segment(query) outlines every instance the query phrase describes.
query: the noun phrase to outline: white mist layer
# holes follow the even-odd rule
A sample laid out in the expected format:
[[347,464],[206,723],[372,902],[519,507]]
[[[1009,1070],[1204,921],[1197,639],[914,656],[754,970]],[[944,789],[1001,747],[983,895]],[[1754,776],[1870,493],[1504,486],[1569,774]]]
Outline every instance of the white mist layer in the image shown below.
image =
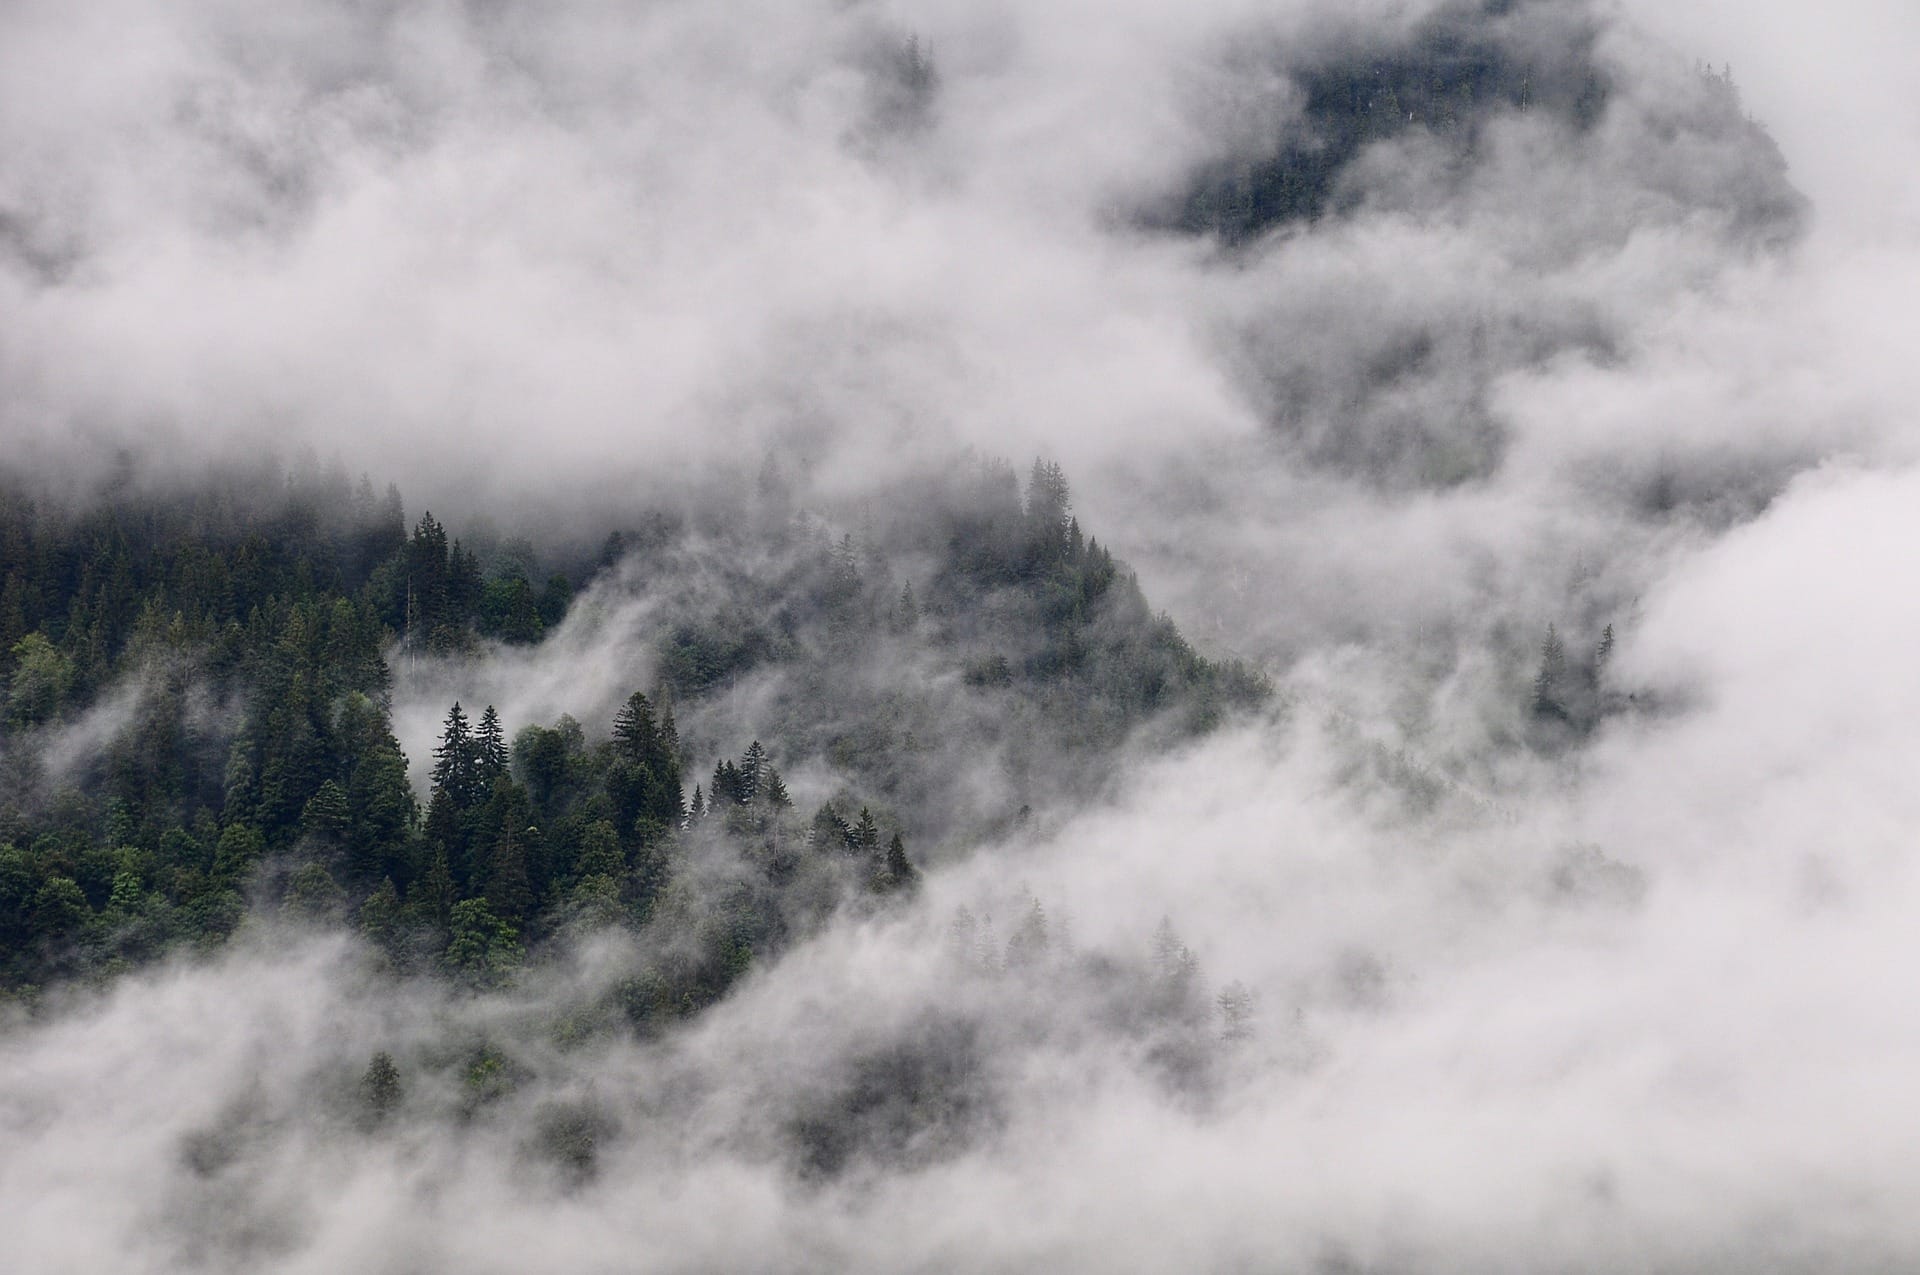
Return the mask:
[[[849,35],[825,11],[658,9],[622,62],[589,5],[528,36],[536,70],[503,68],[449,6],[393,6],[371,54],[341,8],[273,19],[221,5],[21,6],[0,25],[7,205],[73,231],[77,276],[55,285],[0,272],[6,444],[49,465],[73,462],[68,434],[207,455],[274,442],[310,445],[435,486],[545,499],[578,483],[598,501],[700,447],[742,452],[818,430],[825,491],[856,492],[955,442],[1066,458],[1086,517],[1187,625],[1284,662],[1287,714],[1128,770],[1120,804],[935,871],[907,916],[836,924],[669,1041],[560,1047],[545,1032],[551,1010],[605,988],[618,955],[589,951],[512,993],[476,1000],[371,976],[340,940],[265,932],[219,957],[133,976],[0,1036],[0,1268],[19,1271],[1248,1270],[1901,1269],[1920,1259],[1917,951],[1920,669],[1911,281],[1920,267],[1919,120],[1902,113],[1914,19],[1895,3],[1799,8],[1702,3],[1632,7],[1691,53],[1729,62],[1817,207],[1812,239],[1787,259],[1740,260],[1694,224],[1661,225],[1541,278],[1509,255],[1497,214],[1442,226],[1371,221],[1223,276],[1186,247],[1106,236],[1086,213],[1107,190],[1152,185],[1190,127],[1163,88],[1254,7],[888,5],[882,26],[927,34],[958,97],[933,156],[877,177],[842,145],[858,89],[832,68]],[[1527,318],[1574,296],[1627,333],[1614,362],[1569,356],[1501,376],[1494,398],[1511,450],[1484,484],[1392,495],[1271,460],[1214,332],[1244,322],[1338,353],[1382,318],[1466,297]],[[954,1006],[1015,1026],[986,1045],[1001,1102],[990,1129],[953,1156],[821,1186],[789,1172],[774,1123],[851,1049]],[[1077,948],[1139,956],[1168,916],[1214,986],[1240,979],[1259,999],[1254,1038],[1227,1051],[1206,1102],[1167,1088],[1137,1048],[1045,976],[956,966],[947,929],[962,905],[1009,932],[1026,891],[1071,923]],[[570,711],[593,723],[651,674],[644,591],[611,580],[541,649],[403,674],[397,727],[418,767],[447,699],[494,700],[513,726]],[[1477,761],[1513,717],[1484,641],[1582,609],[1619,618],[1618,676],[1663,707],[1617,720],[1570,764]],[[1341,776],[1352,725],[1478,783],[1447,818],[1416,825]],[[1740,515],[1660,522],[1623,511],[1611,485],[1678,458],[1765,479]],[[589,1099],[620,1123],[591,1182],[569,1186],[527,1155],[544,1103]],[[464,1124],[437,1048],[501,1040],[533,1073],[505,1105]],[[409,1112],[374,1136],[342,1113],[372,1050],[404,1063]],[[1644,876],[1637,903],[1555,887],[1564,848],[1582,843]],[[1446,673],[1409,709],[1397,659],[1444,630]],[[235,137],[210,138],[148,111],[184,82]],[[275,211],[275,164],[317,183],[296,216]],[[234,75],[219,36],[294,68]],[[372,84],[296,110],[302,81]]]

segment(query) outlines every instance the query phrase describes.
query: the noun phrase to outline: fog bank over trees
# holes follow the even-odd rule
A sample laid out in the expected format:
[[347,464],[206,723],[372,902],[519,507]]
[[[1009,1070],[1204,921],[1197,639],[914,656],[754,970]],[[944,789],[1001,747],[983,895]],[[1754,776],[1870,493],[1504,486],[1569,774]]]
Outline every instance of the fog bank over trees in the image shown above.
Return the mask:
[[1408,1270],[1897,1271],[1915,1263],[1920,1019],[1900,977],[1915,955],[1920,606],[1909,284],[1920,264],[1920,120],[1903,107],[1920,26],[1902,7],[1529,0],[665,4],[22,0],[0,14],[0,1191],[0,1268],[25,1271]]

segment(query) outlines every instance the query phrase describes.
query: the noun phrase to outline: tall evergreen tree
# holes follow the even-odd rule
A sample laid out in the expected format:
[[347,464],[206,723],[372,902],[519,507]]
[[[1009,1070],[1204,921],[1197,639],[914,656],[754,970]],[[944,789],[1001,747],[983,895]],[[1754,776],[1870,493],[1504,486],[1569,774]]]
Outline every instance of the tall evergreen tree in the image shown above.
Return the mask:
[[1550,625],[1541,648],[1540,665],[1533,684],[1532,708],[1537,715],[1554,715],[1561,711],[1559,700],[1565,673],[1565,657],[1564,648],[1554,626]]
[[677,768],[680,755],[680,743],[669,691],[664,683],[657,687],[655,697],[659,707],[657,728],[661,752],[673,759]]
[[751,804],[760,793],[766,763],[765,749],[756,738],[742,756],[738,769],[739,778],[738,799],[741,804]]
[[493,705],[488,704],[474,733],[478,778],[484,783],[490,785],[494,779],[506,773],[508,765],[508,752],[499,718]]
[[534,899],[529,880],[522,832],[509,820],[500,829],[496,836],[484,896],[495,915],[519,925],[530,915]]
[[648,698],[644,693],[636,691],[629,697],[616,716],[613,727],[613,735],[627,759],[639,765],[648,765],[658,756],[661,743],[659,729]]
[[825,803],[817,811],[811,822],[808,840],[815,848],[824,851],[843,851],[853,845],[853,830],[838,813],[831,803]]
[[451,707],[444,724],[440,742],[434,751],[435,763],[432,775],[433,788],[437,792],[444,791],[457,808],[463,810],[472,806],[481,797],[479,758],[466,716],[457,700]]
[[907,856],[903,837],[896,830],[889,842],[884,860],[876,877],[876,885],[882,892],[893,892],[911,890],[918,883],[919,873]]

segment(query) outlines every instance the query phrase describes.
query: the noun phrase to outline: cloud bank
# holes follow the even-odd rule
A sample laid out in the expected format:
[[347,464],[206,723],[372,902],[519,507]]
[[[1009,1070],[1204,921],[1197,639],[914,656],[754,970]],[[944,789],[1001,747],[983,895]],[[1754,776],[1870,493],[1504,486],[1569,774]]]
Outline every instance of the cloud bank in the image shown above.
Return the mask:
[[[1903,91],[1914,18],[1875,0],[1809,14],[1771,5],[1090,5],[599,5],[18,3],[0,26],[0,420],[7,465],[88,484],[125,454],[155,479],[238,453],[307,448],[404,480],[430,504],[568,532],[776,452],[820,502],[847,510],[956,446],[1065,459],[1085,518],[1203,640],[1263,658],[1281,681],[1285,710],[1126,770],[1118,802],[1003,839],[937,871],[907,913],[843,919],[682,1032],[647,1040],[604,1024],[634,954],[605,942],[484,998],[386,979],[340,938],[263,929],[229,953],[76,993],[0,1036],[0,1264],[17,1270],[1412,1269],[1874,1270],[1912,1265],[1920,1018],[1904,988],[1915,904],[1916,614],[1906,595],[1915,494],[1907,284],[1920,260],[1920,128]],[[514,720],[597,714],[650,669],[654,583],[620,576],[535,653],[401,675],[397,719],[413,751],[450,694],[498,698]],[[1312,197],[1265,186],[1275,155],[1327,154],[1313,86],[1406,57],[1477,57],[1497,91],[1462,110],[1410,79]],[[1528,740],[1525,680],[1547,623],[1583,644],[1617,626],[1610,676],[1627,704],[1579,748]],[[405,1096],[371,1127],[357,1088],[376,1050],[394,1057]],[[1582,91],[1535,102],[1532,66]],[[1236,1025],[1216,998],[1237,983],[1256,1008]],[[1731,64],[1738,97],[1693,63]]]

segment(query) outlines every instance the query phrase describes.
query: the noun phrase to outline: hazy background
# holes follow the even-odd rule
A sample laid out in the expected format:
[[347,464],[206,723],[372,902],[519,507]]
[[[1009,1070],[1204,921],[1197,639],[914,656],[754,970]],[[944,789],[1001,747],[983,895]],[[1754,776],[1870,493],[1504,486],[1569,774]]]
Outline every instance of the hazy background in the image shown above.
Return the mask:
[[[620,966],[603,950],[480,1000],[377,979],[337,939],[264,935],[215,962],[139,975],[0,1036],[0,1266],[24,1270],[1757,1270],[1906,1269],[1920,1253],[1914,912],[1920,681],[1910,299],[1920,264],[1920,15],[1896,3],[1523,5],[1545,29],[1594,21],[1613,96],[1584,139],[1526,117],[1499,123],[1466,167],[1413,141],[1375,156],[1348,211],[1235,249],[1154,227],[1146,210],[1291,118],[1285,60],[1338,44],[1344,22],[1393,31],[1436,6],[1273,3],[771,4],[15,3],[0,13],[0,443],[9,462],[84,488],[121,464],[156,482],[232,453],[311,450],[402,484],[417,509],[575,537],[687,481],[782,456],[815,500],[852,507],[956,446],[1065,463],[1081,516],[1203,646],[1264,660],[1284,704],[1179,756],[1138,759],[1123,800],[939,870],[909,915],[836,927],[668,1042],[567,1047],[556,1025]],[[1213,986],[1240,979],[1258,999],[1254,1031],[1189,1084],[1065,964],[1006,971],[952,950],[959,908],[1007,935],[1037,899],[1055,946],[1143,964],[1164,916]],[[651,658],[628,637],[646,588],[614,578],[536,653],[401,674],[395,721],[415,761],[450,693],[498,698],[512,727],[569,710],[597,726]],[[945,1135],[820,1183],[783,1159],[782,1128],[885,1043],[957,1029],[969,1061]],[[1528,661],[1548,622],[1582,645],[1616,625],[1615,677],[1644,701],[1580,749],[1545,755],[1522,740]],[[1693,126],[1700,59],[1726,66],[1808,206],[1753,229],[1773,190],[1748,138]],[[511,1101],[459,1120],[436,1061],[478,1040],[502,1042],[529,1072]],[[341,1113],[371,1050],[405,1063],[414,1117],[374,1138]],[[526,1149],[570,1103],[610,1121],[593,1179],[566,1182]],[[1438,777],[1447,797],[1418,817],[1363,758],[1384,754]],[[930,52],[938,89],[916,97],[898,71],[908,35]]]

